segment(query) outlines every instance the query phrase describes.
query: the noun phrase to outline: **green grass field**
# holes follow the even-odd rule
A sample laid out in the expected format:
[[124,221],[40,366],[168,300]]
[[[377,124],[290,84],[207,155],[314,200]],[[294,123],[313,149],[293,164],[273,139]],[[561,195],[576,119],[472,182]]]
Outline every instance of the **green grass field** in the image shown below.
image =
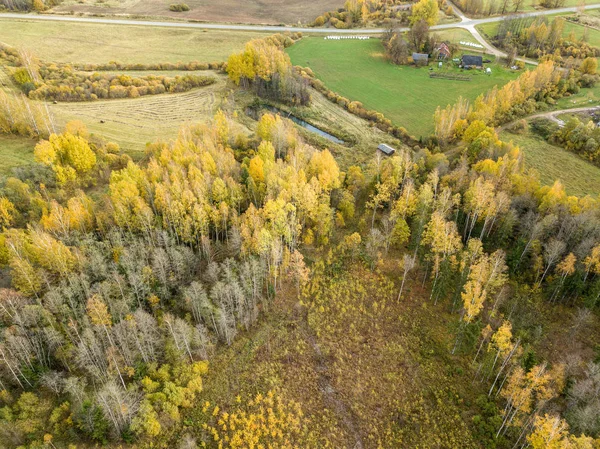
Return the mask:
[[519,146],[525,156],[525,166],[534,168],[539,172],[542,183],[551,186],[557,178],[562,182],[568,194],[582,196],[587,194],[597,197],[600,193],[600,168],[557,146],[551,145],[540,137],[529,134],[519,135],[505,131],[500,134],[501,140],[510,141]]
[[435,34],[438,35],[441,40],[447,40],[453,43],[457,43],[461,41],[466,41],[477,42],[476,40],[469,31],[462,28],[451,28],[447,29],[435,31]]
[[5,175],[10,174],[11,169],[15,167],[27,164],[33,161],[33,150],[36,144],[34,140],[21,137],[0,134],[0,175]]
[[[476,71],[468,72],[474,78],[470,81],[461,81],[438,79],[430,79],[428,69],[393,65],[384,58],[384,50],[379,39],[330,41],[319,37],[308,37],[290,47],[288,51],[294,64],[304,66],[309,66],[322,81],[332,90],[345,97],[362,102],[367,108],[377,110],[393,121],[396,125],[403,126],[412,134],[417,136],[430,134],[433,130],[433,115],[437,106],[455,103],[460,95],[471,100],[496,85],[502,85],[519,75],[493,65],[491,77]],[[462,34],[456,39],[463,39]]]
[[575,23],[566,21],[563,33],[563,37],[568,37],[572,31],[578,40],[583,37],[586,28],[588,33],[588,40],[589,44],[593,46],[600,47],[600,31],[590,27],[586,27],[582,25]]
[[579,93],[559,99],[553,109],[557,110],[590,106],[594,106],[600,103],[600,85],[598,85],[593,88],[580,89]]
[[13,46],[28,48],[37,56],[45,61],[75,63],[105,63],[111,61],[126,63],[142,63],[199,61],[203,62],[224,61],[232,53],[241,50],[246,42],[254,38],[272,34],[273,33],[222,31],[134,26],[82,23],[46,22],[30,20],[16,20],[0,19],[0,41]]

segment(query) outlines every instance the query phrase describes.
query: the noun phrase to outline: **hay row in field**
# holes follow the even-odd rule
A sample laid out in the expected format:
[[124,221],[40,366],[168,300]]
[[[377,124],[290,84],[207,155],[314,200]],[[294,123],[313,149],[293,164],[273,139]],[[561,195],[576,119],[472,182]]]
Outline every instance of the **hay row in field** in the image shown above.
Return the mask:
[[176,136],[179,129],[183,123],[204,121],[214,114],[219,96],[217,88],[210,88],[179,94],[170,94],[134,99],[113,100],[101,101],[91,103],[61,104],[51,105],[51,110],[61,126],[71,120],[82,120],[91,131],[119,144],[125,151],[134,153],[143,151],[146,143],[155,141],[159,139],[167,140]]

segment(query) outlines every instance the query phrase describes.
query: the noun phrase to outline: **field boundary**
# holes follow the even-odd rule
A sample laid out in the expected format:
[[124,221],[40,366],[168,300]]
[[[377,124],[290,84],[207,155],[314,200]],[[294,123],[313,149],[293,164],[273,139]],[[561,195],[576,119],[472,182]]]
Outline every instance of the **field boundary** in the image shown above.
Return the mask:
[[472,77],[468,75],[454,74],[448,73],[430,72],[429,75],[430,78],[440,79],[444,79],[460,81],[471,81]]

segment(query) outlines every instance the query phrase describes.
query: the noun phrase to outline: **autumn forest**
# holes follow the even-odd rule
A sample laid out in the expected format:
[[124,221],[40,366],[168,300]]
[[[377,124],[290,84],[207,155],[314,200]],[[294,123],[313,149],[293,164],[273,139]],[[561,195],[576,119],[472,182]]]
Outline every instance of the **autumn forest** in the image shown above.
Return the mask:
[[[0,137],[34,142],[31,161],[0,173],[0,448],[38,449],[133,448],[297,448],[600,449],[600,193],[574,196],[559,180],[545,183],[517,142],[506,138],[506,127],[525,127],[522,120],[595,86],[598,48],[582,42],[561,53],[562,40],[531,41],[544,22],[503,21],[495,45],[540,60],[472,100],[462,96],[422,120],[432,124],[432,135],[417,137],[367,104],[337,94],[311,68],[292,64],[288,50],[308,39],[301,31],[254,37],[222,61],[170,63],[66,63],[42,57],[34,51],[0,43],[0,115]],[[210,93],[212,108],[204,120],[182,120],[175,135],[155,139],[133,153],[102,135],[97,118],[57,119],[58,106],[176,100],[200,91]],[[597,126],[578,115],[564,125],[532,122],[531,130],[541,129],[546,140],[593,164],[598,164]],[[338,10],[318,16],[314,27],[348,28],[395,17],[396,2],[373,2],[349,1]],[[422,50],[444,39],[427,34],[439,15],[452,17],[452,4],[421,0],[399,24],[410,24],[408,43],[424,26]],[[404,31],[389,28],[380,53],[398,70],[423,70],[395,65],[394,52],[405,52]],[[377,149],[382,141],[395,148],[390,156]],[[54,7],[35,0],[35,9]],[[483,7],[463,1],[466,10]]]

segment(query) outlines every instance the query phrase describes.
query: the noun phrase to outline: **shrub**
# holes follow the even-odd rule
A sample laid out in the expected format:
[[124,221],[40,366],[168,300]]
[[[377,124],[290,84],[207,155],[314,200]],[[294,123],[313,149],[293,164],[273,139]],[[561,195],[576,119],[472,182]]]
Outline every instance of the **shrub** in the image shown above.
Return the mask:
[[510,132],[517,134],[521,134],[528,130],[528,124],[526,120],[525,119],[521,119],[514,123],[509,129]]
[[179,3],[181,4],[172,4],[169,6],[169,10],[175,12],[182,12],[189,11],[190,9],[188,5],[184,3]]
[[33,81],[32,80],[28,72],[25,68],[18,68],[13,74],[13,78],[16,83],[20,86],[22,86],[27,83],[31,83]]
[[558,125],[550,120],[545,118],[540,118],[532,120],[531,125],[531,130],[536,134],[542,137],[542,138],[547,139],[552,135],[558,130]]
[[589,74],[583,74],[580,79],[581,87],[587,88],[591,88],[595,86],[598,81],[599,77],[598,75],[594,74],[595,75]]
[[68,66],[43,65],[39,72],[43,80],[35,85],[31,83],[20,87],[33,99],[47,99],[65,101],[79,101],[94,100],[100,98],[119,98],[132,97],[169,92],[185,92],[197,87],[207,86],[215,82],[215,78],[191,74],[190,75],[170,77],[151,75],[139,77],[98,73],[86,74],[74,71]]

